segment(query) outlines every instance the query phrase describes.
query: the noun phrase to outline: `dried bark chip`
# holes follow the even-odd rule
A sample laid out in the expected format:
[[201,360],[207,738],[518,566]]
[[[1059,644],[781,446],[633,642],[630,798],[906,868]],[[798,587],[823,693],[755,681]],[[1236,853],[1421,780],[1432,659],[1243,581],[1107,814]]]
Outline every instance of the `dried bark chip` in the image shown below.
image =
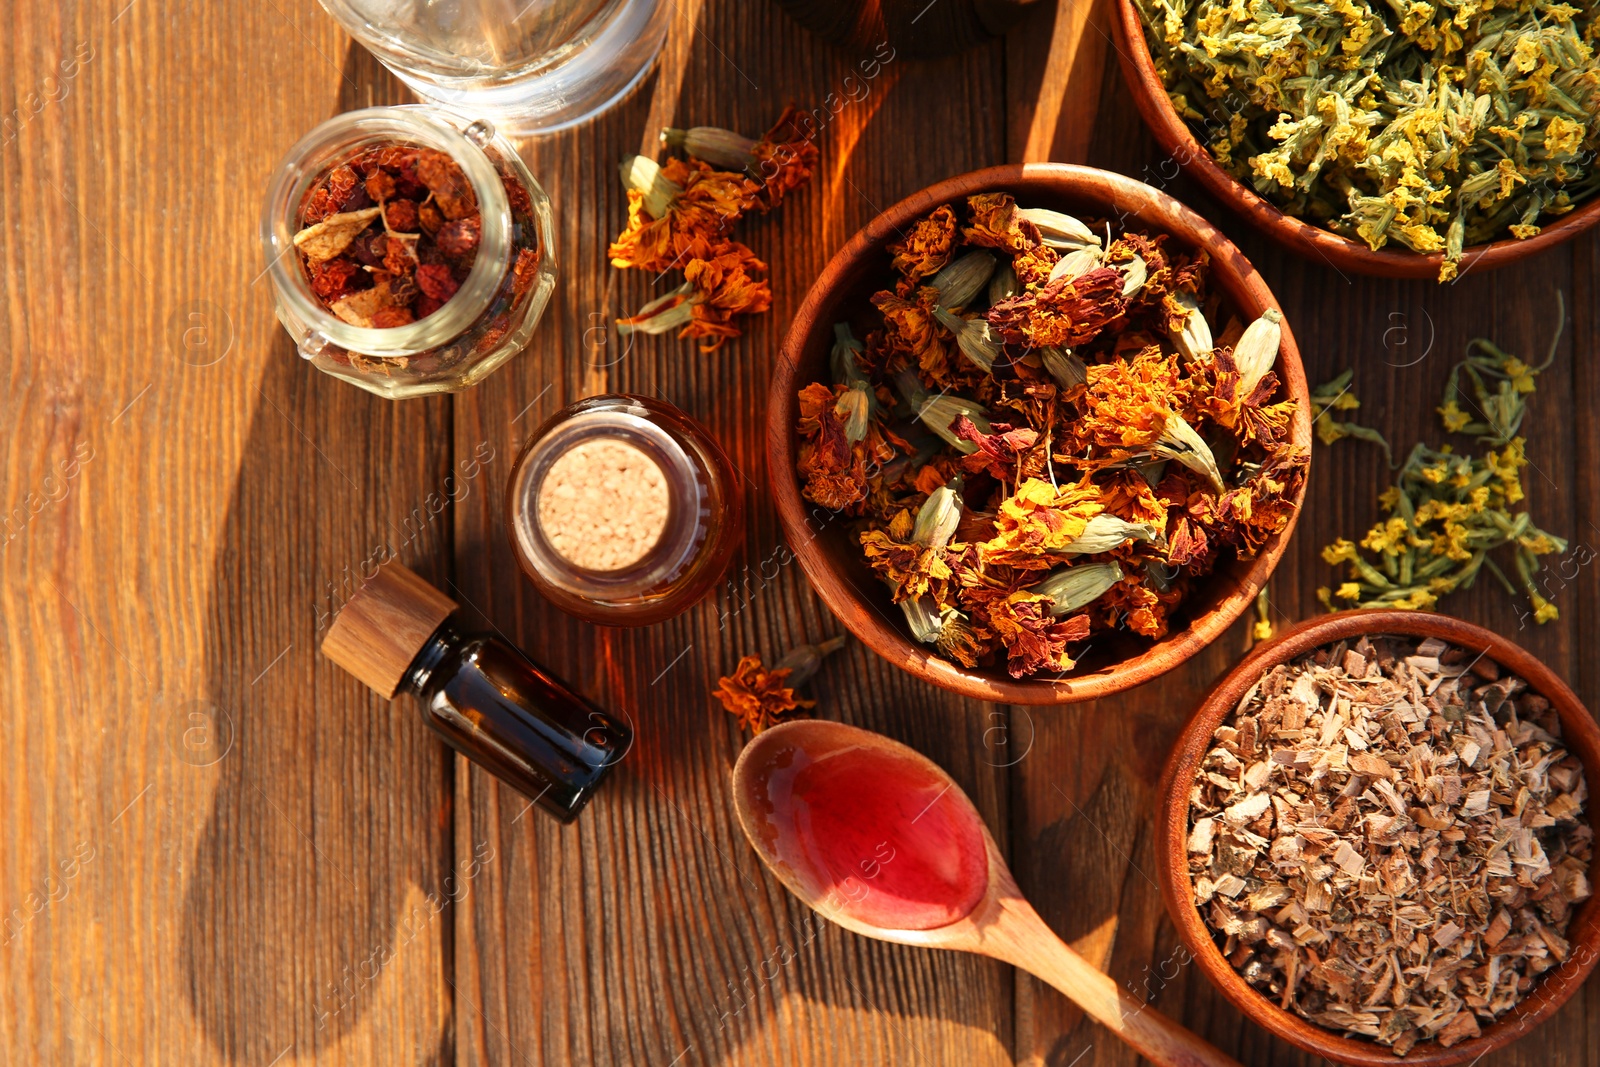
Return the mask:
[[1587,792],[1582,765],[1561,746],[1559,721],[1543,698],[1476,652],[1437,642],[1375,636],[1328,646],[1268,672],[1218,730],[1192,790],[1187,854],[1195,898],[1228,960],[1252,987],[1315,1024],[1379,1041],[1401,1056],[1429,1039],[1448,1047],[1480,1034],[1480,1025],[1507,1012],[1572,951],[1564,934],[1575,904],[1588,897],[1593,833],[1583,818]]
[[387,283],[380,283],[372,288],[350,294],[334,302],[329,309],[341,320],[355,326],[371,328],[377,326],[376,317],[379,311],[394,306],[394,300]]
[[1358,773],[1371,777],[1389,779],[1398,777],[1398,773],[1380,756],[1367,752],[1362,752],[1351,755],[1348,762],[1351,769]]
[[382,212],[380,208],[368,208],[363,210],[334,214],[313,225],[299,231],[293,238],[294,244],[310,263],[318,263],[328,260],[343,253],[360,233]]
[[1261,815],[1270,807],[1271,799],[1267,794],[1257,793],[1229,806],[1224,813],[1224,820],[1231,826],[1243,826]]
[[1437,1032],[1436,1038],[1442,1047],[1449,1048],[1463,1040],[1480,1036],[1481,1030],[1476,1018],[1472,1012],[1463,1010],[1451,1017],[1448,1023]]

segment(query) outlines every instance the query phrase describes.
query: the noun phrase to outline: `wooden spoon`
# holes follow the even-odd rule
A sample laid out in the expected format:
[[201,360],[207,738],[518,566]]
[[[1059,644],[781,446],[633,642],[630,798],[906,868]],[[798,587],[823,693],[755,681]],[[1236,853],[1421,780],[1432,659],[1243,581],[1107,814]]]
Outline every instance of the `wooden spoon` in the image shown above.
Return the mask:
[[[889,942],[973,952],[1004,961],[1048,982],[1149,1060],[1157,1064],[1202,1067],[1241,1067],[1236,1061],[1127,993],[1057,937],[1024,899],[970,799],[941,768],[916,751],[881,735],[834,722],[807,720],[781,724],[760,734],[744,748],[732,772],[735,809],[742,829],[761,859],[788,889],[819,914],[856,933]],[[859,872],[840,879],[834,866],[823,874],[812,837],[819,831],[851,838],[851,849],[882,835],[885,844],[859,862]],[[874,892],[884,894],[872,906],[893,908],[909,901],[907,915],[934,916],[939,925],[923,929],[890,929],[863,920],[861,902]],[[968,890],[945,888],[960,881],[964,866],[977,873]],[[957,909],[940,919],[941,892]],[[816,764],[846,756],[819,772]],[[920,823],[929,810],[938,815]],[[972,856],[956,855],[969,846]],[[830,769],[849,767],[850,775]]]

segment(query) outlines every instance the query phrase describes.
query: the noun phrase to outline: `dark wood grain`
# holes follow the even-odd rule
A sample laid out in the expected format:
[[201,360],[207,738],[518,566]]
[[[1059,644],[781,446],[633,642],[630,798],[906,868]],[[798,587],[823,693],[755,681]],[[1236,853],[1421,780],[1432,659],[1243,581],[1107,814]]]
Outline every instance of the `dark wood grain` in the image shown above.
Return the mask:
[[[762,129],[784,102],[847,98],[860,53],[810,36],[769,0],[676,0],[669,53],[635,96],[592,124],[524,148],[557,208],[561,285],[531,349],[459,397],[388,403],[321,375],[297,359],[273,316],[255,233],[261,191],[283,151],[338,110],[406,99],[406,93],[311,0],[221,4],[18,4],[0,44],[0,114],[29,113],[0,132],[0,230],[4,547],[0,552],[0,648],[5,654],[0,859],[0,1063],[771,1064],[1123,1064],[1134,1056],[1045,986],[992,962],[870,942],[810,920],[749,853],[733,822],[727,783],[742,738],[706,692],[739,658],[842,632],[785,554],[765,483],[761,406],[782,335],[814,276],[856,229],[893,201],[938,179],[989,164],[1051,157],[1130,173],[1192,205],[1241,246],[1284,304],[1313,384],[1355,365],[1362,418],[1398,443],[1442,440],[1431,412],[1451,363],[1478,333],[1532,357],[1549,343],[1556,287],[1566,290],[1572,320],[1529,416],[1530,503],[1543,526],[1600,550],[1600,242],[1593,233],[1496,274],[1471,269],[1454,285],[1358,278],[1284,253],[1182,176],[1143,128],[1110,49],[1107,6],[1039,2],[1007,36],[939,60],[896,59],[822,131],[823,167],[811,187],[740,234],[774,268],[774,311],[712,356],[666,338],[624,344],[607,325],[661,289],[606,264],[604,246],[625,218],[614,166],[669,121]],[[977,704],[919,684],[856,645],[836,656],[812,685],[823,714],[890,734],[940,762],[972,797],[1042,918],[1125,985],[1249,1065],[1312,1062],[1243,1019],[1194,969],[1169,966],[1177,941],[1154,884],[1153,817],[1160,764],[1190,711],[1250,643],[1242,624],[1170,675],[1121,696],[1060,710]],[[520,440],[561,404],[609,388],[665,397],[711,426],[750,481],[745,550],[717,595],[680,619],[637,631],[597,631],[554,612],[517,575],[501,523],[505,478]],[[558,827],[437,745],[405,702],[382,703],[313,652],[326,620],[370,555],[386,547],[639,729],[639,745],[575,827]],[[1305,515],[1270,588],[1279,623],[1316,614],[1315,588],[1336,579],[1318,549],[1371,524],[1388,471],[1372,446],[1347,441],[1316,455]],[[1600,705],[1600,569],[1590,563],[1551,589],[1563,619],[1538,628],[1488,579],[1442,606],[1520,642]],[[1591,982],[1535,1035],[1481,1063],[1600,1065],[1600,988]],[[493,450],[460,501],[430,518],[429,497],[482,446]]]
[[[325,587],[395,532],[405,511],[439,482],[450,452],[412,445],[448,437],[449,402],[394,406],[306,371],[273,318],[256,235],[260,191],[280,156],[305,129],[362,100],[353,85],[381,85],[370,62],[343,67],[343,38],[316,7],[190,5],[180,15],[145,1],[134,5],[47,5],[16,11],[3,43],[7,112],[82,44],[91,57],[0,153],[5,275],[5,501],[14,507],[80,446],[90,455],[60,497],[18,530],[0,558],[6,663],[0,907],[21,923],[2,951],[6,978],[0,1060],[19,1063],[402,1062],[448,1058],[447,922],[401,924],[449,871],[449,762],[402,708],[379,702],[315,655]],[[405,553],[435,575],[446,556],[448,528],[435,528]],[[59,896],[34,915],[29,895]],[[59,864],[90,855],[68,875]]]

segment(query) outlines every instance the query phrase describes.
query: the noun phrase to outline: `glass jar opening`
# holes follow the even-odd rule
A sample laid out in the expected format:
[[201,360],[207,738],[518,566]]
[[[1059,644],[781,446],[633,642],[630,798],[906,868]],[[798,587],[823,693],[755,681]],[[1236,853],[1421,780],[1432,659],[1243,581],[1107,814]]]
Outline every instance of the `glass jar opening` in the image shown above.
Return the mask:
[[[447,343],[466,329],[489,308],[509,268],[513,238],[510,208],[501,176],[481,146],[461,131],[472,127],[472,118],[419,104],[352,111],[321,124],[291,149],[268,191],[261,234],[275,288],[291,316],[302,325],[295,342],[312,355],[329,344],[372,358],[413,356]],[[409,324],[385,328],[364,327],[345,322],[324,306],[313,291],[294,241],[306,195],[329,170],[370,147],[395,143],[445,152],[461,167],[477,196],[481,220],[478,254],[459,290],[434,312]]]
[[[623,410],[592,410],[581,412],[558,425],[532,445],[518,467],[510,492],[513,518],[513,538],[525,561],[552,585],[589,601],[616,602],[644,596],[671,584],[693,564],[707,535],[703,519],[707,492],[699,466],[674,437],[646,417]],[[653,542],[637,553],[621,547],[616,567],[585,566],[584,562],[605,557],[603,552],[563,550],[541,519],[541,497],[549,486],[551,468],[580,445],[611,442],[636,451],[658,470],[665,489],[666,513]],[[647,509],[654,506],[650,501],[621,499],[603,506],[618,509]],[[607,515],[595,514],[596,526],[606,524]]]

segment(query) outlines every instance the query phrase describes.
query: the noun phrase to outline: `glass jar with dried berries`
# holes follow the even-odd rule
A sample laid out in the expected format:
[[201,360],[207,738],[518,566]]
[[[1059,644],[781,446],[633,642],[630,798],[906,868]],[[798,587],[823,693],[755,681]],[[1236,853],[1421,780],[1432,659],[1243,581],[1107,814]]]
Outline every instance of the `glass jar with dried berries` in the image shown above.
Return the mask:
[[290,151],[269,187],[262,225],[262,240],[277,299],[278,317],[303,355],[321,370],[391,399],[457,390],[477,383],[527,344],[555,285],[550,202],[510,144],[485,123],[429,106],[410,105],[355,111],[338,116],[313,130]]

